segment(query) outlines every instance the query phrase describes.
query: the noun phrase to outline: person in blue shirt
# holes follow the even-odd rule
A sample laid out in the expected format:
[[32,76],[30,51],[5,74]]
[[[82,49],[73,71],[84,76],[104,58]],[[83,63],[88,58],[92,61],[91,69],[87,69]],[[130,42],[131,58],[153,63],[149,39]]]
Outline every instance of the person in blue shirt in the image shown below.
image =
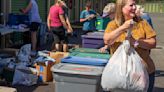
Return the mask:
[[24,8],[20,9],[21,12],[25,14],[28,13],[29,18],[30,22],[30,26],[31,36],[32,50],[32,54],[33,52],[32,56],[33,55],[36,54],[36,50],[37,46],[36,48],[37,44],[37,32],[39,29],[41,22],[42,21],[40,16],[39,13],[39,8],[37,3],[36,0],[28,0],[29,3],[28,4],[26,7],[27,8]]
[[86,3],[85,10],[82,11],[80,15],[80,22],[83,22],[83,33],[81,34],[87,34],[85,33],[91,32],[96,30],[96,26],[95,25],[97,13],[93,10],[91,8],[91,1],[88,0]]
[[142,6],[138,5],[136,5],[136,15],[142,18],[143,19],[145,19],[151,26],[153,29],[153,26],[151,18],[148,13],[144,12],[144,8]]

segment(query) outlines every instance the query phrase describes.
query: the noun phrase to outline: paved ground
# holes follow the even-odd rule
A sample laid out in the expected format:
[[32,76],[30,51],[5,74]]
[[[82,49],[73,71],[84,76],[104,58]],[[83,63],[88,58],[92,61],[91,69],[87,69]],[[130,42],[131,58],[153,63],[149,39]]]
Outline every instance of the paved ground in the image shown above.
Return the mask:
[[151,56],[155,63],[156,69],[156,76],[155,87],[154,92],[164,92],[164,61],[163,63],[164,59],[164,14],[151,14],[152,19],[154,26],[154,28],[157,33],[157,48],[152,50],[151,55]]
[[[155,63],[156,67],[156,76],[155,87],[154,92],[164,92],[164,14],[151,14],[149,15],[153,18],[152,19],[154,26],[155,31],[156,29],[157,35],[157,48],[152,50],[152,51],[151,55]],[[36,85],[31,87],[26,87],[20,86],[16,87],[18,91],[19,92],[55,92],[54,89],[54,83],[50,82],[49,83]]]

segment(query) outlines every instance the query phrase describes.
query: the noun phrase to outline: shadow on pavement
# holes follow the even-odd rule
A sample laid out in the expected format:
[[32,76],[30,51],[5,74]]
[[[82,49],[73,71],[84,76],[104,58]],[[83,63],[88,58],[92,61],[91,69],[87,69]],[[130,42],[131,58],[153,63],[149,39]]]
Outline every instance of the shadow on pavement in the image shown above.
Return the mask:
[[164,92],[164,88],[155,87],[153,92]]
[[[164,77],[164,70],[156,70],[155,73],[155,77]],[[163,92],[164,92],[164,91],[163,90]]]
[[17,92],[55,92],[55,87],[53,82],[39,83],[35,85],[31,86],[17,85],[12,86],[12,85],[2,81],[0,81],[0,86],[3,86],[15,88],[17,89]]
[[55,87],[53,82],[45,82],[47,83],[42,83],[31,86],[27,87],[29,86],[14,86],[14,88],[16,88],[18,92],[55,92],[55,88],[53,87]]

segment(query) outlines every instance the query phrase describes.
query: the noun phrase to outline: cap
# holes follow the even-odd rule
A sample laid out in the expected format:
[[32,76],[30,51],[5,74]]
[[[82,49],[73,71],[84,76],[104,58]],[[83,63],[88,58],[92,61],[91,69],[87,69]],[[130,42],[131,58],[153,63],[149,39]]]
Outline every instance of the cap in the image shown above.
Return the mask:
[[108,13],[104,13],[103,12],[102,17],[106,17],[110,14]]

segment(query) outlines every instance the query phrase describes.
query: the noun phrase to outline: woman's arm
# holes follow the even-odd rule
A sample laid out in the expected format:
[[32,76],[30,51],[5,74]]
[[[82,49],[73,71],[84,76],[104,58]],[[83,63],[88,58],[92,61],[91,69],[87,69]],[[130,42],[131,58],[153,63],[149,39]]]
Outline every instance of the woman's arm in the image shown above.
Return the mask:
[[69,28],[65,20],[65,18],[63,14],[62,14],[60,15],[59,16],[59,17],[65,29],[67,29],[68,32]]
[[109,33],[104,33],[104,42],[105,44],[112,45],[119,36],[124,32],[124,28],[120,26],[120,27],[113,31]]
[[21,12],[25,13],[23,14],[28,13],[29,9],[30,10],[32,6],[32,2],[30,1],[26,8],[22,9],[21,8]]
[[50,14],[48,14],[47,21],[47,25],[49,30],[50,30],[50,26],[51,22],[50,18]]
[[[146,39],[140,39],[136,42],[138,42],[138,46],[136,46],[144,49],[151,49],[156,47],[156,38],[154,37]],[[134,40],[133,43],[134,44],[135,44]]]
[[80,18],[80,22],[83,22],[88,20],[88,18]]
[[109,46],[108,45],[104,45],[104,47],[101,47],[99,50],[99,52],[104,53],[108,50]]
[[66,14],[65,18],[66,16],[66,22],[70,30],[70,33],[74,31],[73,30],[70,23],[68,16]]
[[[115,29],[115,30],[110,32],[110,33],[104,33],[104,42],[105,44],[112,45],[116,40],[123,32],[126,32],[128,29],[131,29],[132,25],[131,22],[134,21],[131,19],[131,20],[128,20],[124,22],[124,24]],[[107,28],[109,28],[107,27]],[[108,30],[108,29],[107,30]]]

